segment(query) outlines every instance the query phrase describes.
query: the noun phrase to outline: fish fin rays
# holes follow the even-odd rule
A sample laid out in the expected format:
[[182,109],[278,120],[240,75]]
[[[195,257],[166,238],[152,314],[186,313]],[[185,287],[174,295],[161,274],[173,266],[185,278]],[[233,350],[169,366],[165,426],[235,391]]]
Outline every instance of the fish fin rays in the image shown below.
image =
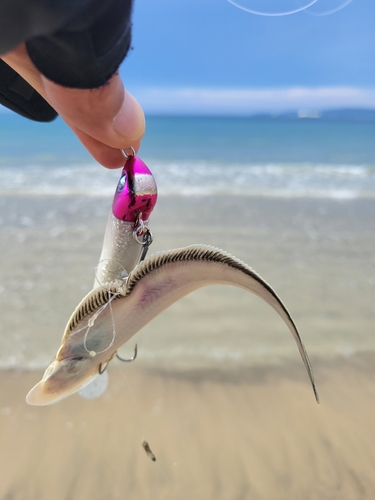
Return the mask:
[[[205,245],[193,245],[183,248],[157,253],[138,264],[129,276],[126,287],[114,300],[123,300],[134,293],[140,283],[145,283],[145,289],[150,284],[158,285],[164,307],[160,306],[156,315],[183,296],[198,288],[211,284],[218,283],[233,285],[250,291],[269,304],[284,321],[293,335],[310,379],[317,403],[319,399],[310,362],[305,348],[297,328],[290,314],[279,297],[270,285],[248,265],[224,251],[217,248]],[[114,286],[108,289],[94,289],[82,300],[72,315],[65,330],[64,339],[68,336],[86,316],[93,314],[106,304],[118,292]],[[174,281],[171,286],[169,302],[163,298],[163,281],[167,279]],[[201,266],[202,262],[209,265]],[[181,279],[186,281],[182,284]],[[218,264],[213,266],[208,264]]]

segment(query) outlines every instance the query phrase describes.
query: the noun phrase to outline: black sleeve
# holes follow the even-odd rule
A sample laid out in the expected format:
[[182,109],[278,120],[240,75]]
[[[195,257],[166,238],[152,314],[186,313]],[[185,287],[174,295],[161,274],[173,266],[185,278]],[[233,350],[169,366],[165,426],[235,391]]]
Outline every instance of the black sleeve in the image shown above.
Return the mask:
[[[94,88],[105,84],[116,71],[129,50],[131,38],[131,18],[132,0],[14,0],[7,2],[0,1],[0,54],[8,51],[25,41],[30,58],[41,73],[54,82],[67,87],[80,88]],[[0,103],[27,117],[41,121],[49,121],[57,115],[48,104],[19,76],[1,60],[0,67]]]

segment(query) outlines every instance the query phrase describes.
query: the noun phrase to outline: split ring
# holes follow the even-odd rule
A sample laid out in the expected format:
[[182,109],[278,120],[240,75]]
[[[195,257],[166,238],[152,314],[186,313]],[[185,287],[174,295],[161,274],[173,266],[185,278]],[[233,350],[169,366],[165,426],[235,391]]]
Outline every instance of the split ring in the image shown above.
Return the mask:
[[131,145],[128,149],[132,150],[131,151],[131,153],[129,156],[124,149],[122,149],[120,150],[125,159],[128,160],[130,156],[136,156],[136,154],[135,150]]

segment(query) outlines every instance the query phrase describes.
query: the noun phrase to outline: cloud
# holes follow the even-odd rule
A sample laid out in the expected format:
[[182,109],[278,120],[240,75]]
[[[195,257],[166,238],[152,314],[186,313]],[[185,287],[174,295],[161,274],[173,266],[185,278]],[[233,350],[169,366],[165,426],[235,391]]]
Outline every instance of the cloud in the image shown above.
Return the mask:
[[375,88],[363,88],[340,86],[334,87],[301,87],[256,89],[250,88],[228,88],[224,89],[210,88],[173,88],[167,87],[133,88],[133,93],[148,113],[177,114],[236,114],[245,115],[263,112],[279,112],[302,109],[317,110],[341,108],[375,108]]

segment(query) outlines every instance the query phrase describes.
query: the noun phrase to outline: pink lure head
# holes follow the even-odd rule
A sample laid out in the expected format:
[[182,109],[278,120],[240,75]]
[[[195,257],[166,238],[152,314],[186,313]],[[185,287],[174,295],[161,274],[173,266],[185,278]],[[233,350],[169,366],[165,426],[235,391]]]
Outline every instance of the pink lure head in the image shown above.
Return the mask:
[[113,214],[119,219],[130,222],[136,221],[138,215],[143,221],[147,221],[157,201],[157,188],[155,180],[151,172],[142,160],[135,156],[131,156],[127,161],[124,167],[116,189],[112,207]]

